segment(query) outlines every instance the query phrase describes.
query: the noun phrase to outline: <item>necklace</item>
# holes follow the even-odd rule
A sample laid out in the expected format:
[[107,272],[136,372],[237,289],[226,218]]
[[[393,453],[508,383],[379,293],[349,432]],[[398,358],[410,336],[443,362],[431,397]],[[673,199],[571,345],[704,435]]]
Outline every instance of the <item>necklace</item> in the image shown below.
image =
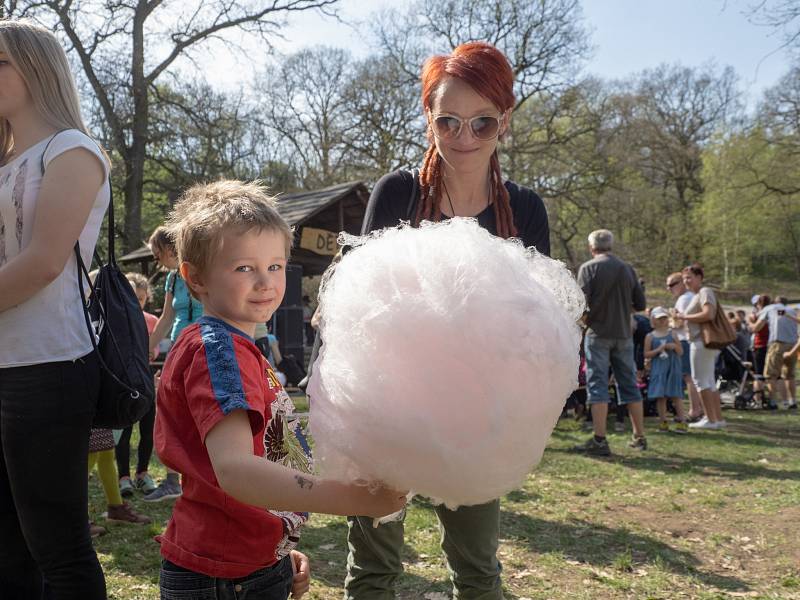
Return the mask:
[[[448,201],[451,212],[451,216],[454,217],[456,216],[456,212],[453,205],[451,197],[447,188],[446,183],[443,177],[442,182]],[[486,206],[488,207],[490,203],[490,195],[487,195],[487,201]],[[490,188],[491,190],[491,185]]]

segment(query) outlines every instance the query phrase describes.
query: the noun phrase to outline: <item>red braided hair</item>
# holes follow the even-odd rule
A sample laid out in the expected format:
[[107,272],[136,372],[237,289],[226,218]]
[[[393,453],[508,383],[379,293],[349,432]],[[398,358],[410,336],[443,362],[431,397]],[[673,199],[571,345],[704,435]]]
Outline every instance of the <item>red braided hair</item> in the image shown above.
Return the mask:
[[[440,84],[448,77],[455,77],[470,85],[475,91],[490,101],[504,113],[514,107],[515,101],[513,90],[514,76],[507,58],[492,45],[482,42],[471,42],[457,46],[451,54],[433,56],[424,63],[421,76],[422,86],[422,103],[426,112],[431,110],[434,96]],[[420,172],[420,197],[414,222],[415,227],[423,220],[440,221],[443,179],[442,159],[435,145],[430,128],[428,134],[429,146],[425,154]],[[490,185],[498,236],[505,238],[517,236],[508,192],[504,185],[496,149],[491,158],[489,167]]]

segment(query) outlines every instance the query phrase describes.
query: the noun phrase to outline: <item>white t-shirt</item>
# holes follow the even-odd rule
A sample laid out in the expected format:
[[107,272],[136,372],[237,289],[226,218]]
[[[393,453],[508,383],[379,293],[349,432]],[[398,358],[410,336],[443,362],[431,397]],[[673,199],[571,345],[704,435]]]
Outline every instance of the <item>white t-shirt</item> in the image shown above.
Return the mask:
[[[702,312],[703,307],[707,304],[712,305],[712,310],[716,310],[717,300],[713,291],[707,287],[702,287],[696,295],[690,301],[685,314],[696,314]],[[701,324],[696,322],[688,322],[690,339],[691,341],[701,339],[702,333]]]
[[[677,298],[674,306],[677,311],[682,314],[686,314],[688,307],[695,295],[692,291],[686,290],[682,295]],[[688,322],[684,321],[683,326],[678,328],[673,328],[679,340],[684,341],[689,341],[690,337],[689,338]]]
[[[20,366],[76,359],[92,351],[92,345],[86,325],[78,288],[76,260],[72,252],[60,276],[23,303],[0,313],[0,368]],[[30,243],[42,174],[41,168],[43,152],[45,168],[56,157],[69,150],[81,147],[95,154],[103,165],[106,180],[101,187],[79,238],[82,257],[86,265],[90,264],[110,195],[107,162],[96,143],[78,130],[67,130],[45,138],[0,168],[0,267],[11,261]]]

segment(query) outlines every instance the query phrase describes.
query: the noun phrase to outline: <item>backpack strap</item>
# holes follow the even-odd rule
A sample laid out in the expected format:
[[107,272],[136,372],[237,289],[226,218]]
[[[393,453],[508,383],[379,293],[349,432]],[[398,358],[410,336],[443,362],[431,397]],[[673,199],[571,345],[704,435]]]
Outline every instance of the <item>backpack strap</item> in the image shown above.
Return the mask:
[[[88,297],[95,296],[96,298],[96,289],[90,279],[88,270],[81,256],[79,241],[76,241],[74,248],[77,266],[77,282],[87,328],[94,352],[102,369],[131,394],[131,398],[139,398],[139,392],[118,378],[107,365],[98,349],[97,340],[97,331],[92,323],[90,314]],[[110,169],[107,179],[109,186],[108,242],[109,243],[108,264],[116,267],[114,248],[114,238],[115,234],[113,206],[113,189],[110,182]],[[50,145],[57,136],[67,130],[62,130],[53,135],[42,154],[40,164],[42,178],[45,173],[44,157]],[[100,303],[100,317],[103,321],[106,317]],[[90,293],[87,297],[84,285],[84,277]],[[101,265],[96,249],[93,258]],[[112,342],[119,352],[116,342],[112,337]]]

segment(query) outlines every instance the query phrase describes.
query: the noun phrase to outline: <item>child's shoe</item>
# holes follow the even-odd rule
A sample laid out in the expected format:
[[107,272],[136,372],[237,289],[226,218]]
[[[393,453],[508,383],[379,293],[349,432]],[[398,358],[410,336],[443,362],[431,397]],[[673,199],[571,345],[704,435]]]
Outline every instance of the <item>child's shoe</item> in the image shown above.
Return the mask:
[[146,472],[142,474],[137,474],[134,484],[135,488],[141,491],[146,495],[151,493],[156,490],[157,487],[152,477]]
[[129,498],[133,497],[134,493],[134,487],[131,481],[130,477],[124,477],[119,480],[119,485],[120,493],[123,498]]
[[666,421],[661,421],[659,424],[657,431],[660,433],[667,433],[670,431],[670,427],[668,422]]
[[126,502],[121,505],[109,505],[106,517],[108,521],[124,523],[143,524],[147,524],[151,523],[151,519],[148,517],[138,513]]
[[628,444],[631,449],[642,451],[647,449],[647,441],[645,437],[640,437],[634,436]]
[[89,527],[90,537],[94,539],[107,533],[107,529],[101,526],[97,525],[93,522],[89,521]]
[[682,434],[687,434],[689,430],[688,431],[688,426],[686,422],[685,422],[680,421],[675,423],[675,427],[674,429],[675,433]]
[[147,502],[159,502],[180,497],[182,493],[182,489],[180,484],[170,482],[168,479],[165,479],[150,493],[142,498]]

